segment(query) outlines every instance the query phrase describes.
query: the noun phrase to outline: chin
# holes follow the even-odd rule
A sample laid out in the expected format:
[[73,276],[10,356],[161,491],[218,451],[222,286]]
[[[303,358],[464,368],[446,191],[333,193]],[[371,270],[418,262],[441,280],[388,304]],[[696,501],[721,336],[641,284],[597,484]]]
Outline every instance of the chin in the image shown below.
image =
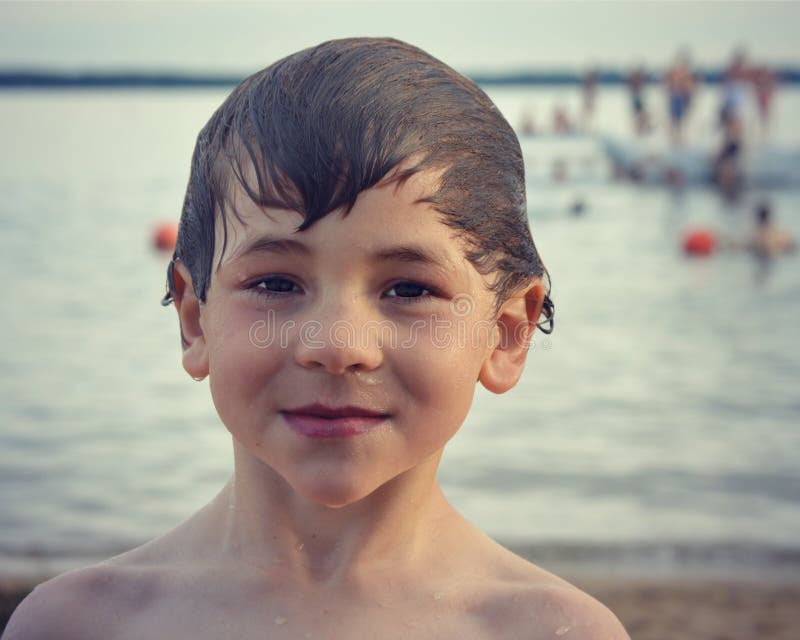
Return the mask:
[[354,487],[338,487],[327,486],[323,487],[299,487],[295,489],[308,501],[319,506],[334,509],[344,508],[361,500],[371,493],[370,491],[359,491]]

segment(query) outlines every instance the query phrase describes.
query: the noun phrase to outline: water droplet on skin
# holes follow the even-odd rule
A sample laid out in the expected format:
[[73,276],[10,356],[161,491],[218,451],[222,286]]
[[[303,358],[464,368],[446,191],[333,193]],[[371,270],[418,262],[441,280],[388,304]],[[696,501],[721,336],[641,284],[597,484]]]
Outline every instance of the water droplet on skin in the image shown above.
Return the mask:
[[361,376],[361,382],[365,385],[373,386],[381,383],[380,379],[376,376],[370,375],[369,374]]
[[570,628],[570,627],[565,625],[560,627],[554,633],[558,636],[562,636],[569,632]]
[[287,621],[286,617],[281,616],[277,616],[274,621],[275,625],[281,626],[285,624]]
[[295,545],[295,549],[298,551],[301,551],[304,547],[304,543],[297,543],[299,544]]

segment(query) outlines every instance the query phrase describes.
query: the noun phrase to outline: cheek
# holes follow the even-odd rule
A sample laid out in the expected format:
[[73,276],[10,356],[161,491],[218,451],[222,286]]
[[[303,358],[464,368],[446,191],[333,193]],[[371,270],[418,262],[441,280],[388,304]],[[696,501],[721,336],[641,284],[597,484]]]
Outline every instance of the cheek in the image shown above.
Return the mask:
[[230,318],[220,323],[222,330],[215,332],[209,348],[209,378],[212,397],[221,419],[232,432],[245,428],[251,428],[247,421],[263,412],[251,410],[258,407],[271,380],[280,369],[286,352],[279,344],[264,342],[252,328],[253,322],[237,322]]
[[426,341],[417,344],[415,348],[400,352],[399,357],[402,361],[399,367],[406,396],[415,404],[415,410],[420,422],[418,426],[433,438],[438,440],[445,434],[448,438],[456,432],[466,417],[473,399],[476,383],[482,362],[482,351],[455,343],[448,346],[442,346],[442,342]]

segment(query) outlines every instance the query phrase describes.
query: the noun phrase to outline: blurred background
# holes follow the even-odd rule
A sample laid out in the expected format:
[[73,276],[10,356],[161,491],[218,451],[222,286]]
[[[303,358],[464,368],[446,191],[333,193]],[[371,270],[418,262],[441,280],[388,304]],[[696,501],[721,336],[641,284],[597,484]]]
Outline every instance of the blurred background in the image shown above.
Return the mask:
[[447,452],[439,477],[451,499],[477,526],[552,568],[656,574],[796,575],[800,559],[800,348],[800,261],[791,248],[800,231],[800,61],[796,32],[798,3],[715,3],[343,2],[254,3],[0,3],[0,269],[3,291],[0,320],[0,575],[46,575],[125,550],[173,527],[212,497],[232,472],[230,437],[219,422],[205,383],[194,383],[182,369],[175,311],[158,305],[162,295],[171,234],[178,219],[196,133],[237,82],[276,59],[331,38],[361,35],[398,37],[421,47],[478,81],[519,133],[526,163],[529,211],[534,238],[552,277],[557,330],[536,340],[525,376],[514,391],[500,398],[479,390],[473,411]]

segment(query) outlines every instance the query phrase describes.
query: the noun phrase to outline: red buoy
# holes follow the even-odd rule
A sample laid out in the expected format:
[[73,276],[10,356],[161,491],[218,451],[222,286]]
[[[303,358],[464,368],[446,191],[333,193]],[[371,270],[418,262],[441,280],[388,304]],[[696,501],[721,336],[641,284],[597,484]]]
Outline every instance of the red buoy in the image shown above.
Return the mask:
[[177,240],[178,232],[178,225],[174,223],[162,223],[155,228],[152,239],[153,247],[161,251],[173,251]]
[[686,254],[690,256],[707,256],[713,253],[717,245],[716,235],[710,230],[706,229],[695,229],[685,232],[683,240],[683,249]]

